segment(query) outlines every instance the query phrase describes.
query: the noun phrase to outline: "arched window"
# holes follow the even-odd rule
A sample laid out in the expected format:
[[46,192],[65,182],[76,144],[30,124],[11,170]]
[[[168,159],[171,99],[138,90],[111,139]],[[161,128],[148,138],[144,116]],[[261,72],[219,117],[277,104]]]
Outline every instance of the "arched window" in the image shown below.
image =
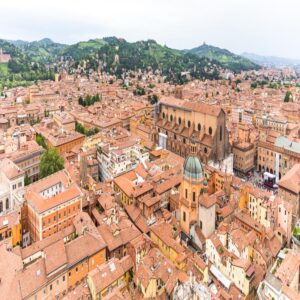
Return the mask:
[[6,202],[6,210],[10,209],[9,208],[9,199],[7,197]]
[[163,111],[162,117],[163,115],[163,119],[165,119],[165,113]]
[[197,193],[193,192],[193,202],[197,201],[196,200],[196,194]]
[[3,203],[4,202],[0,201],[0,213],[3,212]]
[[207,148],[205,146],[204,151],[204,153],[207,154]]
[[186,219],[186,212],[183,212],[183,220],[185,223]]
[[212,135],[212,129],[213,128],[209,127],[209,135]]
[[174,140],[178,139],[177,138],[176,134],[174,134]]
[[181,124],[181,117],[179,117],[178,122],[180,126]]
[[189,190],[185,189],[185,198],[188,198],[188,191]]
[[173,120],[173,115],[171,113],[170,118],[171,123]]
[[185,144],[186,143],[186,139],[184,137],[183,139],[183,143]]
[[220,141],[222,141],[222,126],[220,126]]
[[188,128],[192,127],[191,126],[191,122],[189,120],[188,122]]
[[198,131],[201,131],[201,125],[202,124],[198,123]]

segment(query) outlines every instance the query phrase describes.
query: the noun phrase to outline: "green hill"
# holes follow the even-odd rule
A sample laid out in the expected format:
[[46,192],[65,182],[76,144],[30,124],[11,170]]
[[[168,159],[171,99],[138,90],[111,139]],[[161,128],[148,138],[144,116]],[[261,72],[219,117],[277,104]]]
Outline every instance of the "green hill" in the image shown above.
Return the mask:
[[186,79],[182,76],[182,72],[189,72],[192,77],[197,78],[205,78],[214,79],[218,78],[218,71],[221,67],[218,62],[207,58],[201,58],[191,53],[186,53],[160,45],[153,40],[141,41],[132,43],[128,42],[124,39],[119,39],[115,37],[109,37],[99,40],[91,40],[87,42],[82,42],[68,47],[64,49],[63,54],[74,58],[77,64],[81,63],[82,58],[87,61],[87,68],[96,69],[100,64],[103,70],[120,76],[124,70],[149,70],[158,71],[167,76],[167,80],[181,83]]
[[88,55],[94,54],[103,46],[107,44],[103,39],[92,39],[88,41],[83,41],[66,47],[62,49],[61,54],[63,55],[72,57],[75,60],[79,60],[87,56]]
[[20,41],[9,41],[13,44],[18,48],[22,50],[28,56],[32,62],[48,64],[52,63],[56,61],[58,56],[62,53],[60,52],[67,47],[66,45],[53,42],[52,40],[48,38],[44,38],[44,39],[37,41],[30,42]]
[[11,60],[6,64],[1,64],[0,77],[0,90],[4,87],[14,87],[20,85],[29,85],[40,79],[42,80],[54,78],[53,70],[49,69],[43,60],[38,57],[37,50],[22,49],[27,46],[18,47],[10,42],[4,40],[0,40],[0,48],[2,48],[4,53],[7,53],[11,55]]
[[216,60],[225,68],[237,73],[243,71],[252,70],[256,70],[260,68],[260,66],[254,63],[248,59],[241,56],[235,54],[225,49],[223,49],[209,45],[204,44],[200,46],[187,51],[201,57],[205,57]]
[[[168,81],[176,83],[183,83],[188,79],[187,73],[191,78],[208,79],[215,79],[219,78],[219,71],[224,68],[237,72],[244,70],[258,69],[259,66],[247,59],[232,53],[227,50],[207,45],[203,45],[194,49],[182,51],[163,46],[152,40],[140,41],[131,43],[121,38],[111,37],[107,37],[102,39],[93,39],[76,43],[72,45],[66,45],[54,42],[47,38],[38,41],[28,42],[20,40],[12,41],[0,40],[0,46],[5,52],[10,54],[12,58],[7,65],[0,66],[0,89],[4,86],[12,87],[21,84],[30,84],[37,80],[53,78],[54,68],[77,68],[79,64],[87,67],[81,71],[89,74],[90,70],[96,70],[100,67],[102,71],[117,75],[120,78],[124,71],[137,70],[151,70],[154,72],[159,72],[165,76]],[[60,62],[62,56],[65,60]]]

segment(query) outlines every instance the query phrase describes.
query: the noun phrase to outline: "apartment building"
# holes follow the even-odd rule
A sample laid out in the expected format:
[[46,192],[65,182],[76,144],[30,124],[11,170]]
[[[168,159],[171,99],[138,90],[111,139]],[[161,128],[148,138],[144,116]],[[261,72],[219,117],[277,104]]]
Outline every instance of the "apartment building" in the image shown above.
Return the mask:
[[28,211],[27,220],[28,229],[32,240],[35,241],[41,240],[49,236],[70,225],[77,214],[81,212],[82,208],[82,202],[83,194],[77,184],[73,182],[70,176],[66,170],[62,170],[38,181],[29,185],[26,189],[24,197]]
[[136,167],[140,162],[143,162],[149,159],[149,153],[140,143],[137,139],[131,137],[124,141],[117,141],[114,143],[99,143],[97,146],[97,158],[99,165],[100,180],[103,181],[110,180],[126,172],[130,171]]
[[17,206],[21,205],[23,201],[24,189],[24,172],[13,162],[9,158],[5,158],[0,161],[0,215],[11,211]]

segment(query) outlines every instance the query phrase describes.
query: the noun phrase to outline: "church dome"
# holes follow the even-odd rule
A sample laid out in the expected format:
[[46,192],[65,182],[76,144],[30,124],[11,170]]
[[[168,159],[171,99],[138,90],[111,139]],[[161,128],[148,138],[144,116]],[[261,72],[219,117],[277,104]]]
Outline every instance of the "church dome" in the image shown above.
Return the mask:
[[198,157],[191,155],[185,160],[184,167],[184,176],[185,176],[191,179],[200,179],[204,177],[204,172],[202,166]]

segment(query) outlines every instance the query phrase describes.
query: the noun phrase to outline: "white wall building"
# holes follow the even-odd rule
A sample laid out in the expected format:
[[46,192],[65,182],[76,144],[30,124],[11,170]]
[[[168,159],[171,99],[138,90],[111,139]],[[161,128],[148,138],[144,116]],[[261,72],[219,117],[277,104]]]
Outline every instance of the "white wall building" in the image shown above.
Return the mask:
[[99,164],[99,168],[100,180],[103,181],[110,180],[118,176],[135,168],[139,163],[149,159],[149,153],[140,143],[140,141],[130,137],[127,141],[118,142],[112,145],[105,143],[99,143],[97,146],[97,159]]
[[15,205],[19,204],[23,201],[24,191],[24,172],[15,164],[10,160],[6,158],[0,161],[0,214],[6,213],[14,209]]

